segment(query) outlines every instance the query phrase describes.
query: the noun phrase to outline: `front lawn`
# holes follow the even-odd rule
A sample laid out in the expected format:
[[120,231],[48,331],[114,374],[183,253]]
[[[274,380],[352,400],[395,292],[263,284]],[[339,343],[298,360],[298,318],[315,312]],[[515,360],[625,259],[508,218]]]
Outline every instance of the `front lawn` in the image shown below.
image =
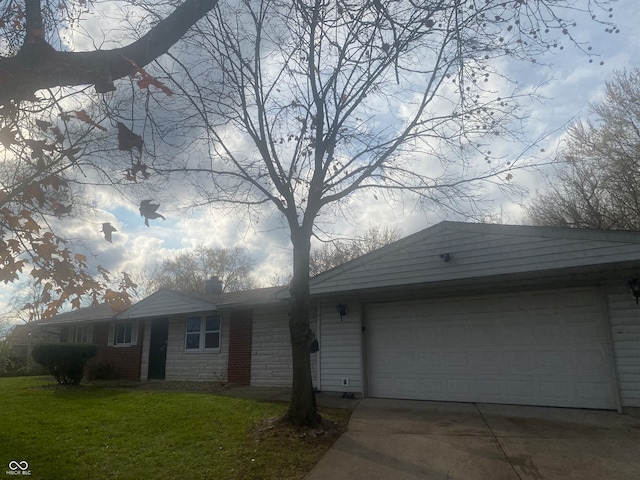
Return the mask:
[[[0,475],[7,470],[10,462],[28,462],[31,478],[40,479],[275,479],[300,479],[307,473],[335,440],[336,436],[312,436],[285,430],[263,434],[266,419],[284,414],[285,404],[259,402],[203,393],[161,392],[88,386],[62,387],[45,377],[19,377],[15,378],[0,378]],[[333,409],[321,411],[324,417],[345,425],[351,412]]]

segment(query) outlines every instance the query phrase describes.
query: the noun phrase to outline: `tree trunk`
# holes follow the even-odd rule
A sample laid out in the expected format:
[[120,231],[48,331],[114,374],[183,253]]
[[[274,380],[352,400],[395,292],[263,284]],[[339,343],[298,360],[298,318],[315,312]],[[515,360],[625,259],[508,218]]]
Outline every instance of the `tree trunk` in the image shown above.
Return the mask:
[[289,325],[291,341],[293,368],[293,376],[291,400],[285,418],[294,425],[305,426],[315,426],[322,420],[316,409],[315,394],[312,383],[310,355],[313,336],[310,326],[309,258],[310,254],[310,232],[306,232],[304,228],[292,228],[293,257],[294,261],[293,276],[290,288],[289,315]]

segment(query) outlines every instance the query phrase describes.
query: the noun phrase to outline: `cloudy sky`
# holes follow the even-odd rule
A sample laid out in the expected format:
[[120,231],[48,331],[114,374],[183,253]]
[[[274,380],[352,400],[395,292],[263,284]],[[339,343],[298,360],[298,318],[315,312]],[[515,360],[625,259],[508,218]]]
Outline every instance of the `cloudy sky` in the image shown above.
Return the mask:
[[[274,275],[287,276],[291,263],[291,254],[287,231],[277,212],[266,209],[259,215],[248,215],[243,212],[223,211],[211,206],[197,210],[182,208],[179,203],[161,205],[158,210],[167,220],[151,220],[151,227],[146,227],[134,203],[108,190],[95,190],[91,194],[95,210],[90,219],[69,222],[67,228],[77,247],[86,249],[94,260],[113,272],[126,271],[136,273],[152,270],[160,260],[197,246],[222,247],[244,246],[257,264],[256,277],[265,287]],[[547,138],[542,147],[551,154],[562,142],[562,127],[572,120],[586,115],[588,103],[598,101],[602,96],[605,84],[616,70],[640,67],[640,11],[637,0],[620,0],[614,7],[613,16],[620,33],[607,33],[604,26],[583,19],[576,30],[578,40],[588,42],[600,56],[590,63],[588,57],[573,48],[567,48],[539,60],[536,65],[512,64],[503,65],[508,75],[517,80],[521,87],[542,85],[538,90],[542,100],[527,105],[527,135],[534,140],[544,133],[558,131]],[[409,200],[392,204],[365,195],[350,199],[344,218],[319,218],[319,231],[346,238],[357,236],[370,226],[388,226],[400,229],[405,236],[444,220],[465,220],[459,216],[445,215],[441,212],[420,210]],[[523,204],[528,197],[506,198],[497,191],[491,195],[489,208],[507,223],[523,223]],[[516,174],[515,182],[524,187],[532,194],[544,187],[545,178],[554,175],[551,169]],[[15,288],[3,286],[0,292],[0,314],[9,311],[9,300]],[[102,222],[111,222],[117,229],[111,244],[103,240],[100,230]]]

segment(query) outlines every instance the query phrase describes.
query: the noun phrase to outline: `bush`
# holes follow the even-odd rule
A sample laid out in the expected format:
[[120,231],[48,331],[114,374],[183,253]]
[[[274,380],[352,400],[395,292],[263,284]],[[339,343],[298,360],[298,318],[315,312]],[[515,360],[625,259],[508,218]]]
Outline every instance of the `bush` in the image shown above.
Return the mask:
[[34,347],[32,354],[33,359],[45,368],[56,379],[59,384],[72,385],[76,385],[80,383],[82,378],[85,365],[88,360],[97,354],[97,345],[63,344],[42,344]]
[[114,366],[108,363],[97,363],[89,367],[87,376],[89,380],[113,380],[117,378],[117,373]]

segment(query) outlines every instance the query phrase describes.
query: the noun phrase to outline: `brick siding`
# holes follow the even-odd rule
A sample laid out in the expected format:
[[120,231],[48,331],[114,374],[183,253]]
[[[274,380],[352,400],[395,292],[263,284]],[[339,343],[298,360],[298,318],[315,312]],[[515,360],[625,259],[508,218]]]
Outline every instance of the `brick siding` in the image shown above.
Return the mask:
[[142,349],[142,340],[144,337],[144,322],[138,322],[138,340],[137,345],[119,347],[107,346],[108,342],[109,322],[95,324],[93,328],[93,343],[98,346],[98,352],[96,356],[88,362],[87,369],[91,369],[94,365],[107,364],[112,366],[116,377],[123,380],[140,381],[140,373]]
[[252,320],[251,311],[238,311],[231,314],[229,341],[228,382],[243,385],[249,385],[251,381],[251,358],[252,336]]

